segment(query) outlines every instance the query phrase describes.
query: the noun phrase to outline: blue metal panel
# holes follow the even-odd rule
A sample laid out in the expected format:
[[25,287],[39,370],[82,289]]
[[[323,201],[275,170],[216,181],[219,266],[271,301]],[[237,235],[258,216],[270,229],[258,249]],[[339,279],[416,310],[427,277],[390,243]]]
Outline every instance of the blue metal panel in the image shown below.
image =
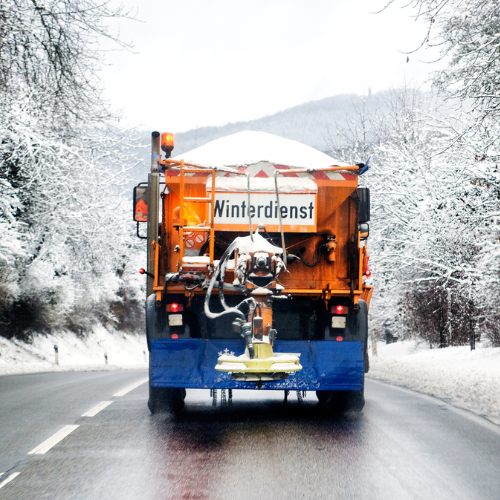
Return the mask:
[[[226,348],[238,354],[242,353],[244,349],[243,341],[233,340],[181,339],[176,340],[163,339],[153,341],[150,356],[150,372],[151,384],[156,387],[213,388],[256,389],[256,382],[239,382],[232,380],[230,374],[218,372],[214,369],[219,353]],[[263,383],[262,388],[272,390],[362,390],[364,377],[364,345],[360,342],[312,341],[283,341],[275,342],[274,348],[275,352],[300,353],[300,361],[303,369],[283,380]]]

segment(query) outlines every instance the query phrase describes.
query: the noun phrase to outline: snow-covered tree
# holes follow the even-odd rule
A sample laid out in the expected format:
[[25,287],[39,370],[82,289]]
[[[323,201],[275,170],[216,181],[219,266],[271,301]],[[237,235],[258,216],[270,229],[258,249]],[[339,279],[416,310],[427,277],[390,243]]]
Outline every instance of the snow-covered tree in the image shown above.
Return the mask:
[[[444,68],[436,73],[434,81],[438,89],[462,102],[467,101],[468,106],[475,111],[475,120],[469,120],[469,129],[475,131],[475,126],[482,123],[485,119],[498,120],[500,112],[500,8],[497,0],[412,0],[403,5],[411,8],[418,18],[427,21],[427,32],[421,46],[437,47],[445,64]],[[393,0],[389,3],[397,3]]]
[[71,0],[53,1],[2,0],[0,4],[0,210],[0,334],[8,336],[34,330],[69,328],[81,332],[90,330],[95,321],[126,325],[124,306],[130,306],[130,316],[135,317],[140,309],[139,282],[131,282],[130,259],[137,251],[128,203],[124,202],[125,171],[136,161],[130,152],[137,143],[130,133],[121,131],[102,120],[107,114],[101,101],[95,74],[98,54],[95,45],[97,37],[106,36],[104,25],[109,16],[118,15],[104,4],[92,0],[76,1]]
[[472,333],[483,332],[495,341],[495,324],[500,319],[491,299],[500,293],[498,256],[499,250],[498,216],[499,188],[498,167],[491,157],[479,153],[482,142],[478,136],[456,134],[458,122],[439,112],[439,106],[424,95],[419,98],[416,92],[395,92],[391,105],[393,112],[387,119],[383,141],[360,145],[359,134],[354,136],[350,159],[373,152],[372,167],[366,177],[372,192],[371,252],[377,290],[373,305],[373,328],[380,336],[387,332],[404,336],[417,335],[436,345],[460,344],[466,342]]

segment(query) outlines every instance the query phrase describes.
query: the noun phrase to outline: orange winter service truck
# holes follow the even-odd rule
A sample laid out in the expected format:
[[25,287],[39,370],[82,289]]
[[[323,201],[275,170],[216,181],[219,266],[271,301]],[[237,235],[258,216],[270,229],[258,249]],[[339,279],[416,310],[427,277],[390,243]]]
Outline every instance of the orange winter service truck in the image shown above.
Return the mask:
[[[149,408],[153,413],[162,409],[175,411],[183,409],[187,388],[208,389],[216,399],[218,390],[231,398],[233,389],[282,390],[287,397],[290,391],[315,391],[320,402],[359,412],[364,404],[364,377],[367,369],[368,308],[372,292],[367,246],[370,212],[369,190],[358,186],[359,177],[369,168],[364,164],[348,165],[304,144],[265,133],[246,131],[221,138],[173,158],[174,134],[152,132],[151,167],[147,181],[134,187],[134,217],[137,222],[137,235],[147,240],[147,268],[140,271],[147,276],[146,335],[150,355]],[[139,226],[143,222],[147,224],[147,231]]]

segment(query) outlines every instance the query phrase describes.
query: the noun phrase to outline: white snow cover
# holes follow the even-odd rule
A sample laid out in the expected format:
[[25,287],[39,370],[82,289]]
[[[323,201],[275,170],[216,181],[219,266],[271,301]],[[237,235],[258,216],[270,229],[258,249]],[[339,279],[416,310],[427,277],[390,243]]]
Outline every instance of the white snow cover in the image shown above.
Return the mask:
[[177,160],[183,159],[188,162],[209,166],[225,166],[248,165],[264,161],[275,164],[299,167],[320,168],[335,165],[346,165],[330,156],[302,143],[265,132],[247,130],[226,136],[209,142],[199,147],[175,157]]
[[370,377],[408,388],[437,397],[455,406],[466,409],[484,417],[500,426],[500,348],[483,347],[480,343],[472,352],[468,346],[452,347],[441,349],[429,349],[427,345],[406,341],[387,345],[379,342],[377,346],[378,355],[370,358]]
[[[280,193],[317,193],[318,189],[316,184],[310,177],[286,177],[278,176],[278,187]],[[248,188],[247,177],[243,176],[236,176],[232,177],[216,177],[216,192],[237,192],[242,191],[247,192]],[[250,190],[253,192],[275,192],[275,181],[274,177],[250,177]],[[207,181],[207,191],[211,191],[211,176]]]
[[[91,335],[81,338],[70,332],[60,332],[48,335],[35,335],[31,344],[25,343],[15,339],[9,340],[0,336],[0,375],[49,371],[94,370],[125,368],[142,368],[147,367],[148,353],[145,336],[120,332],[111,332],[101,327],[95,329]],[[54,344],[58,346],[59,352],[59,365],[55,364]],[[104,354],[108,356],[108,365],[105,364]]]
[[184,256],[183,258],[183,262],[187,264],[195,264],[206,265],[210,264],[210,257],[206,256]]
[[237,249],[240,254],[247,254],[251,252],[264,252],[276,254],[280,255],[283,251],[282,248],[275,246],[272,244],[260,234],[256,232],[252,236],[238,237],[234,240],[238,242]]

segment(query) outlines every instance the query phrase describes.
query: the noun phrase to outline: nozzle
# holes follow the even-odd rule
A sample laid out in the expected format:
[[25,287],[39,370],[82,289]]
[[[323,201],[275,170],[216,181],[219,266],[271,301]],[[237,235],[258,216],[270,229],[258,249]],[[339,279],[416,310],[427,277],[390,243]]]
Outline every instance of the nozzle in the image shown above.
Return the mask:
[[232,323],[232,329],[233,333],[240,334],[241,334],[242,325],[243,321],[241,318],[236,318]]
[[253,341],[252,334],[252,328],[250,323],[246,322],[241,325],[241,335],[245,341],[246,347],[248,348],[249,354],[250,359],[253,359],[255,354],[254,353]]
[[253,336],[257,339],[262,340],[263,334],[263,318],[259,316],[255,316],[253,319]]

